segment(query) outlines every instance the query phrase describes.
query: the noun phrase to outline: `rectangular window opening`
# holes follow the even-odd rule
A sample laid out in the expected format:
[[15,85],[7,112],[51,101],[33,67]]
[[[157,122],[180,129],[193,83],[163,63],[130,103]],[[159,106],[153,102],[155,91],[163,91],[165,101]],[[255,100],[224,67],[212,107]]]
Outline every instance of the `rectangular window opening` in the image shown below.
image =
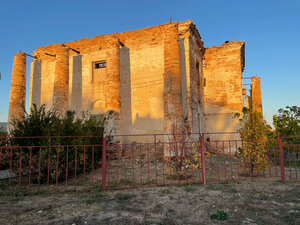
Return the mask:
[[106,61],[102,61],[100,62],[95,62],[94,65],[94,69],[97,69],[106,68]]
[[199,88],[200,86],[200,69],[199,62],[197,62],[196,65],[197,78],[197,82]]

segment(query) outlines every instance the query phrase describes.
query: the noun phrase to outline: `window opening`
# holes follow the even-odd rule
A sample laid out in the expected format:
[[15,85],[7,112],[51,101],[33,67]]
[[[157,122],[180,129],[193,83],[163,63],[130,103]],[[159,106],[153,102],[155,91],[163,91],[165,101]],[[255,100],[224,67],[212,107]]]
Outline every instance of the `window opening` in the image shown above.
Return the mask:
[[100,62],[95,62],[94,65],[94,69],[97,69],[106,68],[106,61],[102,61]]
[[197,62],[196,65],[197,79],[197,83],[199,88],[200,86],[200,70],[199,72],[200,69],[199,62]]

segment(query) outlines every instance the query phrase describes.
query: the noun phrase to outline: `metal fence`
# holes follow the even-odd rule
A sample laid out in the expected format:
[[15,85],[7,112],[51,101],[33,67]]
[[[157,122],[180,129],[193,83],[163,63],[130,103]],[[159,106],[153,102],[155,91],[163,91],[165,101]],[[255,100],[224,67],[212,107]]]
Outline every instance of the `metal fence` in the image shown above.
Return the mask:
[[103,142],[103,137],[88,137],[56,136],[54,137],[31,137],[9,138],[1,138],[0,155],[0,189],[5,189],[24,188],[41,190],[42,189],[48,190],[52,189],[56,190],[61,189],[66,190],[82,188],[91,188],[98,184],[101,184],[102,177],[100,171],[102,156]]
[[0,154],[0,190],[19,188],[25,188],[39,190],[74,190],[98,187],[104,189],[113,189],[194,183],[209,183],[234,180],[273,178],[291,182],[299,182],[298,175],[300,171],[300,144],[292,138],[281,138],[262,140],[242,140],[233,138],[232,133],[227,140],[225,133],[220,140],[220,133],[215,139],[213,134],[171,135],[121,135],[113,137],[43,137],[9,138],[1,139]]

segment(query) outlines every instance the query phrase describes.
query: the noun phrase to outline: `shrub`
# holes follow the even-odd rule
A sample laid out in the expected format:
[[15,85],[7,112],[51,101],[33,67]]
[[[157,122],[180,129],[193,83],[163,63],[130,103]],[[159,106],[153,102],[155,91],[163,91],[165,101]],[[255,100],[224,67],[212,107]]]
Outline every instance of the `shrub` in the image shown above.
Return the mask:
[[[75,172],[75,155],[76,157],[77,169],[76,174],[83,173],[84,163],[86,173],[92,169],[92,159],[94,156],[94,167],[99,167],[102,155],[102,138],[104,131],[105,124],[107,119],[104,115],[93,116],[87,113],[83,113],[81,118],[77,117],[74,111],[67,111],[64,116],[60,116],[53,110],[46,111],[45,104],[38,108],[34,104],[29,115],[25,110],[25,117],[21,120],[14,120],[11,125],[11,132],[5,144],[11,146],[19,146],[23,148],[12,150],[12,165],[13,171],[18,171],[20,155],[22,152],[22,163],[23,173],[27,172],[25,168],[29,167],[30,150],[31,152],[31,164],[38,165],[40,157],[42,159],[40,167],[41,169],[41,183],[47,180],[48,166],[48,162],[50,166],[49,173],[50,179],[56,178],[56,167],[57,161],[59,166],[58,171],[58,176],[59,180],[65,179],[67,171],[69,176],[74,176]],[[6,159],[1,162],[1,168],[9,168],[10,151],[6,151],[3,158]],[[38,167],[35,166],[31,168],[33,182],[37,178]],[[93,152],[91,147],[84,148],[83,146],[94,145]],[[41,138],[19,138],[22,137],[34,137],[37,136]],[[66,161],[68,153],[68,172]],[[83,136],[93,136],[92,138]],[[49,138],[50,135],[54,137]]]
[[[174,120],[171,127],[171,133],[168,137],[168,145],[166,149],[167,156],[166,159],[166,166],[165,173],[172,178],[180,179],[184,179],[189,176],[188,171],[196,171],[202,168],[201,161],[201,147],[200,142],[195,141],[191,141],[191,135],[177,132],[182,129],[179,129],[178,122]],[[205,154],[209,154],[207,151]]]
[[0,128],[0,146],[3,146],[5,144],[5,140],[6,132],[3,131],[3,128]]
[[243,147],[239,148],[239,152],[243,157],[243,162],[247,170],[247,174],[252,173],[255,167],[258,171],[264,170],[269,164],[268,154],[267,149],[267,144],[268,140],[267,135],[270,130],[270,128],[267,124],[263,119],[262,114],[258,112],[254,112],[244,107],[242,118],[240,114],[236,114],[235,117],[238,117],[242,123],[241,129],[239,130],[241,138],[243,141]]

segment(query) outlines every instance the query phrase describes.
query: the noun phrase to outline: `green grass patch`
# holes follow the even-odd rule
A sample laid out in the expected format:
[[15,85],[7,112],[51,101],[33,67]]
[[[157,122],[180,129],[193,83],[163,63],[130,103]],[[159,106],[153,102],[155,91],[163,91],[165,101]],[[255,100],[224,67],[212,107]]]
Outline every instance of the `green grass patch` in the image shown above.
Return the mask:
[[222,220],[227,220],[228,218],[228,217],[227,213],[222,210],[217,210],[216,213],[213,214],[209,217],[212,219],[220,220],[224,221]]

